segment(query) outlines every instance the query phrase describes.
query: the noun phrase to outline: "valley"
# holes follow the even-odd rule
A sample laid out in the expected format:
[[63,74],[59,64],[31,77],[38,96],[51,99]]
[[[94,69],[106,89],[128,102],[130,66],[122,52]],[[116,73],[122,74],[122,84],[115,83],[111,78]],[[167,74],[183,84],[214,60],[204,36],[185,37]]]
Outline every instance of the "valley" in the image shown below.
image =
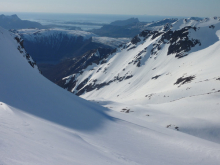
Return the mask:
[[[219,66],[220,56],[220,17],[199,18],[192,17],[180,19],[171,18],[153,22],[142,22],[134,18],[122,21],[115,21],[98,29],[91,31],[56,29],[25,28],[8,30],[0,27],[0,77],[0,164],[4,165],[45,164],[51,165],[72,164],[82,165],[91,164],[101,165],[108,164],[142,165],[146,164],[161,165],[184,165],[188,164],[203,165],[215,165],[220,163],[220,70]],[[132,32],[130,35],[125,29]],[[125,36],[121,31],[125,32]]]

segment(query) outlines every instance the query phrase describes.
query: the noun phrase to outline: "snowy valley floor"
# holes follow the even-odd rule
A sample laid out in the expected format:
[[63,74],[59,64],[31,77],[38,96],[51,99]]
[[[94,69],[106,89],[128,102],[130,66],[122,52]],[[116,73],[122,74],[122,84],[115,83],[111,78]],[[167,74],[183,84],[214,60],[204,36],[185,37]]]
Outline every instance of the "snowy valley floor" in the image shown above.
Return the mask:
[[[35,116],[1,102],[0,105],[0,128],[1,132],[0,141],[1,152],[0,157],[0,165],[10,164],[33,165],[50,164],[54,165],[69,164],[85,165],[92,164],[129,164],[172,165],[186,165],[192,164],[205,165],[216,165],[220,163],[220,153],[219,134],[214,134],[218,132],[219,121],[216,121],[214,117],[219,115],[219,100],[213,99],[203,104],[203,99],[209,99],[211,98],[203,95],[200,99],[200,109],[198,109],[198,104],[195,99],[189,98],[176,102],[158,105],[134,106],[106,101],[98,101],[98,103],[112,109],[121,112],[123,108],[130,109],[130,113],[120,113],[103,108],[105,115],[100,127],[96,129],[86,130],[79,130],[68,128],[44,119]],[[212,105],[213,116],[209,116],[205,109]],[[170,129],[166,128],[167,124],[171,124]],[[207,119],[213,118],[213,124]],[[179,127],[180,131],[175,130],[175,126]],[[195,117],[198,112],[201,112],[199,116]],[[194,137],[199,136],[205,139]],[[188,135],[189,133],[195,136]],[[217,141],[215,143],[210,141]]]
[[[133,121],[134,120],[139,120],[143,122],[146,126],[150,123],[159,126],[170,129],[188,134],[210,141],[220,144],[220,122],[219,118],[220,114],[220,92],[215,93],[193,96],[184,98],[170,102],[158,104],[147,104],[142,100],[135,100],[120,102],[109,101],[101,99],[99,100],[93,101],[107,108],[121,113],[129,117],[134,117]],[[113,111],[108,111],[111,116],[111,112]]]

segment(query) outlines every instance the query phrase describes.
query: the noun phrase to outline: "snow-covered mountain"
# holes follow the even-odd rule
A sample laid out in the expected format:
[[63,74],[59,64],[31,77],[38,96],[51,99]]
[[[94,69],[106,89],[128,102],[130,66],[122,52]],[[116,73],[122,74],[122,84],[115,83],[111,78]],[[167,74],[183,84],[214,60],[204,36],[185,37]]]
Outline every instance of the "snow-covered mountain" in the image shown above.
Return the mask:
[[[101,91],[111,87],[111,84],[124,84],[118,88],[113,92],[108,93],[108,98],[119,100],[118,94],[122,93],[123,100],[127,100],[131,91],[138,92],[136,87],[133,91],[132,87],[139,85],[140,91],[156,91],[148,85],[152,83],[157,87],[157,91],[160,91],[158,81],[170,80],[167,83],[160,87],[160,88],[180,90],[180,87],[189,84],[195,80],[200,80],[201,75],[205,74],[207,68],[211,68],[213,72],[212,75],[218,80],[219,73],[215,67],[215,58],[219,58],[218,53],[211,55],[206,52],[208,50],[216,44],[218,44],[219,38],[220,22],[220,18],[214,18],[207,21],[201,20],[203,21],[189,20],[185,19],[179,20],[172,24],[169,24],[159,31],[154,31],[146,30],[135,37],[128,43],[123,45],[113,53],[108,55],[108,57],[100,60],[99,64],[94,64],[89,66],[78,75],[72,75],[63,79],[65,82],[66,80],[70,83],[77,81],[75,88],[68,89],[74,93],[79,95],[84,94],[85,96],[94,95],[91,93],[97,93],[101,97]],[[202,62],[204,59],[206,62],[210,61],[211,65],[202,66]],[[78,90],[76,88],[84,81],[84,86]],[[118,92],[117,89],[121,89],[122,87],[125,92]],[[189,66],[197,68],[197,72],[189,67]],[[140,79],[141,81],[136,82],[136,79]],[[84,79],[88,77],[88,82]],[[203,71],[199,71],[203,67]],[[206,76],[210,76],[206,72]]]
[[24,46],[28,53],[30,53],[35,61],[38,63],[57,63],[67,58],[71,58],[83,55],[85,53],[90,50],[100,48],[110,48],[112,49],[123,43],[125,43],[129,40],[126,38],[117,39],[105,37],[100,37],[90,32],[81,31],[77,30],[73,30],[51,29],[22,29],[17,31],[20,34],[24,41]]
[[[118,111],[130,113],[132,115],[149,120],[146,116],[149,104],[155,104],[151,109],[159,109],[163,112],[162,106],[169,105],[170,107],[166,114],[178,115],[181,119],[177,120],[173,118],[165,121],[158,117],[151,120],[163,126],[176,125],[181,128],[180,130],[184,132],[220,143],[220,115],[219,111],[220,81],[220,70],[219,66],[220,54],[220,17],[202,19],[201,21],[196,18],[182,19],[178,20],[172,24],[168,24],[158,31],[145,30],[126,44],[117,49],[114,53],[108,55],[108,57],[100,60],[98,64],[94,63],[81,71],[68,76],[62,79],[58,84],[69,91],[86,99],[91,100],[99,100],[99,103]],[[119,103],[119,107],[112,106],[107,100]],[[138,104],[140,107],[133,107]],[[182,119],[183,115],[187,120]],[[206,98],[207,102],[202,101]],[[193,105],[192,102],[198,102]],[[204,127],[200,126],[206,123]]]
[[171,130],[160,126],[112,111],[102,107],[95,103],[92,103],[75,96],[50,82],[40,74],[36,66],[32,64],[31,57],[27,55],[22,47],[22,41],[19,36],[0,28],[0,74],[1,78],[0,85],[0,159],[0,164],[9,165],[33,164],[34,165],[45,164],[49,165],[78,164],[94,164],[98,165],[109,164],[147,164],[165,164],[169,165],[184,164],[197,164],[201,165],[216,164],[220,163],[220,157],[219,153],[220,145],[215,143],[204,140],[176,131]]

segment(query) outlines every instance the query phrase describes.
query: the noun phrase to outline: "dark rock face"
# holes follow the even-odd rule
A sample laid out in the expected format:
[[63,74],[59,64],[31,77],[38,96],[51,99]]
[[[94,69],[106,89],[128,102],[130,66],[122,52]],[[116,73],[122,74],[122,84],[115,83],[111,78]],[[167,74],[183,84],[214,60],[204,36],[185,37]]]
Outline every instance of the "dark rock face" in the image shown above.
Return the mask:
[[131,41],[132,44],[136,44],[142,40],[138,37],[138,35],[134,37]]
[[80,96],[81,95],[85,92],[89,92],[96,89],[98,90],[103,87],[108,85],[113,82],[111,81],[110,81],[106,83],[106,82],[99,84],[92,84],[98,80],[93,80],[93,83],[91,83],[87,85],[83,88],[80,90],[76,92],[76,95]]
[[31,56],[24,50],[23,44],[23,40],[20,38],[18,37],[20,36],[16,36],[15,39],[19,45],[18,46],[17,48],[22,55],[23,53],[25,57],[30,65],[34,68],[36,66],[36,62],[31,60]]
[[146,30],[142,31],[139,35],[141,37],[148,38],[151,34],[152,31],[148,30]]
[[172,25],[167,23],[164,27],[163,30],[164,31],[169,31],[172,27]]
[[179,85],[179,87],[184,84],[189,83],[196,78],[195,77],[193,74],[193,76],[183,77],[178,78],[177,81],[173,84],[175,85]]
[[145,50],[143,50],[135,56],[133,60],[127,64],[132,64],[132,63],[138,67],[142,66],[141,65],[142,53],[143,55],[146,51],[147,53],[147,47],[143,49]]
[[66,83],[66,81],[59,81],[58,85],[63,88],[69,90],[67,91],[71,91],[71,89],[72,89],[76,86],[77,80],[74,78],[76,78],[75,74],[70,80],[69,83]]
[[135,45],[142,41],[140,38],[141,37],[145,38],[143,39],[144,41],[148,38],[151,37],[152,40],[156,38],[162,34],[163,34],[163,32],[153,31],[147,30],[142,31],[139,35],[138,35],[134,37],[131,41],[131,43]]
[[129,51],[136,48],[136,46],[133,46],[130,48],[126,50]]
[[155,79],[155,80],[159,78],[161,75],[157,75],[151,78],[154,79]]
[[107,86],[114,82],[120,82],[129,79],[133,77],[133,75],[126,73],[125,75],[121,77],[118,75],[114,77],[115,78],[107,82],[98,83],[97,80],[93,80],[89,78],[89,77],[85,79],[80,83],[76,86],[77,84],[76,76],[75,75],[67,81],[69,81],[69,83],[66,83],[66,80],[62,80],[57,83],[57,84],[63,88],[67,89],[67,90],[72,92],[72,89],[76,87],[77,88],[73,92],[74,93],[79,96],[85,93],[85,92],[89,92],[93,90],[98,90],[105,86]]
[[79,90],[84,87],[84,86],[89,80],[87,77],[85,80],[78,85],[76,89]]
[[151,39],[153,40],[158,37],[162,34],[163,34],[163,32],[153,31],[152,34],[153,35]]
[[212,25],[208,27],[214,29],[215,27],[216,26]]
[[155,44],[154,43],[154,47],[151,52],[154,55],[158,53],[156,52],[162,48],[160,46],[163,44],[169,44],[168,52],[167,55],[175,54],[176,59],[177,58],[181,58],[188,55],[187,52],[188,52],[192,49],[191,48],[196,46],[197,45],[201,46],[201,42],[197,39],[192,39],[190,40],[188,35],[189,35],[188,29],[198,30],[194,27],[185,27],[185,28],[175,31],[166,31],[168,32],[153,34],[156,36],[157,36],[161,35],[161,39]]
[[188,52],[192,49],[190,48],[197,46],[195,45],[200,45],[201,47],[201,43],[200,41],[196,39],[192,39],[190,40],[188,36],[189,32],[187,31],[190,29],[194,29],[196,32],[196,28],[192,27],[186,27],[182,29],[177,31],[170,31],[165,34],[162,38],[165,39],[169,40],[170,45],[168,51],[168,55],[172,54],[176,54],[175,57],[180,58],[181,58],[188,55],[185,53]]
[[114,82],[119,81],[117,82],[121,82],[121,81],[129,79],[133,77],[133,75],[130,75],[126,74],[125,76],[121,77],[119,77],[119,75],[114,77],[114,79],[107,82],[99,83],[101,84],[95,83],[98,81],[96,80],[90,80],[90,84],[86,85],[85,86],[85,82],[88,82],[88,79],[85,79],[82,83],[81,82],[77,88],[77,93],[75,94],[79,96],[86,92],[89,92],[93,90],[98,90],[105,86],[107,86]]

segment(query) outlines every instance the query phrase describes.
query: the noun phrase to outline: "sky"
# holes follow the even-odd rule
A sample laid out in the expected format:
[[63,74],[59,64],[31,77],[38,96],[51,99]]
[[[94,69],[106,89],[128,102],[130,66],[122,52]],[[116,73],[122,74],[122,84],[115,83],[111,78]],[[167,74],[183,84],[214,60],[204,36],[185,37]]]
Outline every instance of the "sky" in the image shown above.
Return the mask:
[[220,4],[220,0],[0,0],[0,12],[32,12],[55,13],[80,13],[103,14],[111,14],[134,15],[149,15],[172,16],[194,16],[201,17],[220,16],[220,9],[219,11]]

